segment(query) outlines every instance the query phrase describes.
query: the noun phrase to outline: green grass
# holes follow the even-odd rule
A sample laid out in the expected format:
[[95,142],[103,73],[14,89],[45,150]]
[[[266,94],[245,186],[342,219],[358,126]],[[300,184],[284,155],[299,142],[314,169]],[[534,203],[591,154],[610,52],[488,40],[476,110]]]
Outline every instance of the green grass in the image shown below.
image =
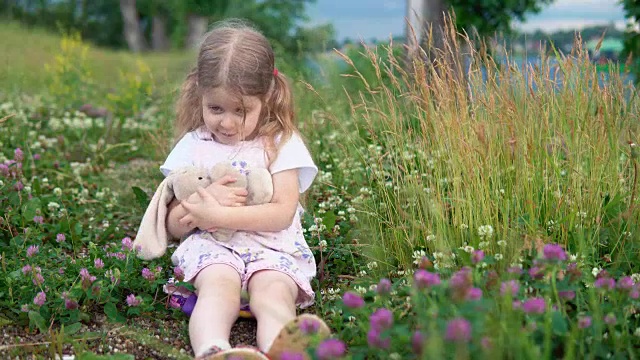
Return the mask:
[[[43,65],[53,62],[55,55],[59,52],[61,37],[57,35],[38,28],[28,29],[17,23],[2,21],[0,25],[0,36],[3,40],[0,44],[0,51],[2,55],[0,62],[0,91],[7,93],[13,93],[17,92],[34,94],[41,93],[47,74]],[[118,75],[120,71],[134,71],[136,67],[136,60],[141,59],[148,64],[163,95],[169,95],[179,85],[186,73],[193,64],[194,54],[188,51],[179,51],[164,53],[151,53],[136,55],[126,51],[116,51],[94,47],[90,47],[87,59],[94,71],[95,82],[105,89],[113,89],[117,84]]]

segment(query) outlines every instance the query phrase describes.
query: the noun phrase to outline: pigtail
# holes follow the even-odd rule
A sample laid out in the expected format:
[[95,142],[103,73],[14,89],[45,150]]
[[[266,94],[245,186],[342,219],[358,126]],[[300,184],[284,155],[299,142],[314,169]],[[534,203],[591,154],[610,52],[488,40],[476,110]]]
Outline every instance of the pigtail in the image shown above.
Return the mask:
[[175,137],[176,135],[175,142],[176,144],[187,132],[195,130],[203,123],[201,97],[198,90],[197,79],[197,70],[195,67],[187,76],[181,88],[179,98],[176,105],[176,123],[174,131]]
[[[293,106],[293,98],[291,89],[287,78],[283,74],[276,71],[274,74],[273,86],[269,96],[266,102],[268,112],[266,115],[267,122],[260,130],[261,135],[265,137],[267,141],[267,149],[270,162],[274,161],[279,149],[292,135],[296,129]],[[279,135],[280,138],[276,146],[275,141]]]

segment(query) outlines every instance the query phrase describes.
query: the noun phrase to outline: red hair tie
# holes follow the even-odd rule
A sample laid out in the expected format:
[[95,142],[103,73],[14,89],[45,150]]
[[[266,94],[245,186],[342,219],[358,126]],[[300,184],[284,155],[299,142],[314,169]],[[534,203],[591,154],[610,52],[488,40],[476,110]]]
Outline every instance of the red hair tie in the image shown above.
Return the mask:
[[273,74],[273,75],[277,77],[279,73],[277,68],[274,67]]

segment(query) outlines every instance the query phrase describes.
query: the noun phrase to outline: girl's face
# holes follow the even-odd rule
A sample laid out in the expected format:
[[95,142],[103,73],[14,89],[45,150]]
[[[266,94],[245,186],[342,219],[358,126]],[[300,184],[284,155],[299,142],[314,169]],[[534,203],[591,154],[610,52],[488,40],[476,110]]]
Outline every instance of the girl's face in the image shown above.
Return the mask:
[[217,142],[228,145],[233,145],[243,140],[249,140],[256,136],[258,123],[262,107],[262,102],[260,98],[256,96],[243,96],[241,100],[234,96],[223,88],[214,88],[204,92],[202,98],[202,107],[204,122],[206,126]]

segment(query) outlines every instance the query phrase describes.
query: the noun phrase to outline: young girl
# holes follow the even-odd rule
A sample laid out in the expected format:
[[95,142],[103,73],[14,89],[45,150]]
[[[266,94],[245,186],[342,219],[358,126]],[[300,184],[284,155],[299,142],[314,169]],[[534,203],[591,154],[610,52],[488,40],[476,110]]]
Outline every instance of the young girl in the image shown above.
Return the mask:
[[[187,201],[170,203],[167,218],[168,232],[175,238],[187,237],[172,254],[172,262],[184,271],[186,281],[193,283],[199,296],[189,322],[190,341],[197,358],[208,359],[238,358],[243,359],[266,358],[254,349],[230,349],[229,338],[231,328],[237,317],[243,291],[248,292],[250,308],[258,323],[257,338],[259,349],[273,359],[279,359],[284,351],[303,351],[309,339],[305,338],[311,331],[327,335],[329,329],[316,317],[296,318],[296,306],[303,308],[312,304],[315,297],[309,282],[316,270],[315,260],[303,236],[300,217],[299,194],[308,189],[318,171],[295,126],[290,88],[285,78],[274,66],[274,53],[266,38],[259,32],[245,25],[229,22],[218,26],[208,33],[199,51],[196,67],[188,75],[183,85],[178,103],[176,128],[178,141],[160,170],[166,175],[174,169],[189,165],[210,167],[219,162],[230,161],[268,169],[272,175],[274,191],[272,201],[264,205],[245,206],[247,191],[225,186],[236,179],[226,177],[195,193]],[[229,242],[220,242],[208,231],[217,228],[238,229]]]

